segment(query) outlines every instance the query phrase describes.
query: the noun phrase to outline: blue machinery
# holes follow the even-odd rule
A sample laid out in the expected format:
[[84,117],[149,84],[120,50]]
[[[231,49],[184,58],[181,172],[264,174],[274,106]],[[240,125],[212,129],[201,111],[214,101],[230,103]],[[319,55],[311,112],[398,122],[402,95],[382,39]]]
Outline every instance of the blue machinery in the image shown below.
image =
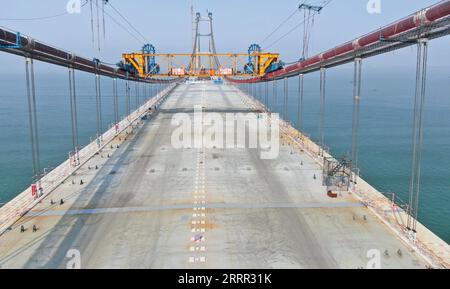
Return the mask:
[[142,48],[142,54],[139,55],[146,55],[135,60],[125,61],[121,61],[116,64],[120,69],[132,75],[154,75],[159,74],[160,70],[160,66],[156,62],[155,54],[156,50],[152,44],[145,44]]
[[[146,73],[151,74],[158,74],[160,70],[160,68],[158,64],[156,63],[155,56],[147,56],[145,57],[146,69]],[[142,49],[142,52],[145,54],[152,54],[154,55],[156,53],[155,48],[152,44],[145,44]]]
[[[262,52],[261,46],[258,44],[251,44],[248,49],[248,63],[244,67],[244,71],[249,74],[253,74],[259,71],[263,71],[265,75],[265,73],[269,73],[284,68],[284,63],[276,58],[272,58]],[[266,59],[270,61],[262,63],[261,60]],[[265,67],[262,69],[261,68],[261,66]]]
[[261,48],[260,45],[256,44],[251,44],[248,49],[248,54],[249,54],[248,58],[248,62],[244,67],[245,72],[249,74],[253,74],[255,72],[255,68],[256,58],[255,54],[261,52]]

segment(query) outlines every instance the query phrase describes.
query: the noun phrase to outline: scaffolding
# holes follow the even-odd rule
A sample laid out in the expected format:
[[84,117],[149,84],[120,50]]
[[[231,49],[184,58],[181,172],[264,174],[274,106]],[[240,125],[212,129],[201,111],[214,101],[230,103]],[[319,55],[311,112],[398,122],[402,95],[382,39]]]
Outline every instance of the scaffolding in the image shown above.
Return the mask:
[[348,191],[350,187],[350,183],[352,175],[352,162],[345,155],[338,160],[332,157],[325,157],[323,161],[323,185],[327,187],[327,191]]

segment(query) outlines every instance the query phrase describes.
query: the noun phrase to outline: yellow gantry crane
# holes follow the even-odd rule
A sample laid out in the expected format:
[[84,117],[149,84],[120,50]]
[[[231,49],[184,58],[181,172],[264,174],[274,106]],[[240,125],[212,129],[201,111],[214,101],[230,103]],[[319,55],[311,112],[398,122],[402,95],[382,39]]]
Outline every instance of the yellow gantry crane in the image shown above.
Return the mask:
[[[213,29],[213,20],[212,13],[207,10],[207,16],[203,16],[199,13],[194,14],[192,9],[193,36],[192,53],[156,54],[154,45],[148,44],[144,45],[141,52],[133,53],[126,53],[122,55],[123,61],[118,65],[124,70],[142,77],[196,77],[201,78],[230,76],[249,77],[259,77],[263,76],[267,73],[277,70],[283,67],[283,63],[279,60],[279,54],[263,52],[259,44],[252,44],[248,49],[248,53],[216,53]],[[207,22],[209,28],[207,32],[200,33],[200,22]],[[202,44],[208,43],[208,52],[202,52]]]
[[[246,53],[240,53],[236,54],[228,53],[176,53],[172,54],[146,53],[145,51],[136,53],[126,53],[122,55],[123,59],[123,66],[130,68],[141,77],[172,77],[176,76],[183,77],[196,77],[200,78],[218,76],[222,77],[227,76],[240,76],[244,77],[257,76],[264,76],[272,67],[280,67],[279,54],[275,53],[254,52],[250,54]],[[207,63],[197,67],[193,64],[197,59],[208,59],[200,63]],[[219,66],[215,65],[215,59],[219,59]],[[247,59],[251,60],[249,63]]]

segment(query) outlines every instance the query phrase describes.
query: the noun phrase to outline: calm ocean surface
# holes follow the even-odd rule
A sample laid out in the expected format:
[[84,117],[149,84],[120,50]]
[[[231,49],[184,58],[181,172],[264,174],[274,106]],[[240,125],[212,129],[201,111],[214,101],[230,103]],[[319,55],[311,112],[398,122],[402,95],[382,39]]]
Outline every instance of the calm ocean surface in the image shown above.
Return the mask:
[[[362,177],[382,192],[395,192],[406,202],[410,171],[412,116],[414,89],[414,69],[406,69],[366,72],[363,67],[360,138],[360,165]],[[442,69],[430,69],[427,86],[424,150],[422,172],[421,200],[418,219],[446,241],[450,241],[450,71]],[[7,202],[31,184],[31,156],[29,138],[25,78],[24,74],[10,75],[0,71],[0,203]],[[66,159],[71,148],[71,129],[67,70],[61,68],[51,72],[38,70],[43,64],[36,64],[37,102],[42,166],[49,168],[55,167]],[[352,111],[352,65],[347,65],[341,68],[330,69],[327,73],[326,100],[326,124],[325,141],[332,154],[337,157],[350,152]],[[78,112],[80,143],[85,146],[95,134],[95,94],[93,75],[77,72]],[[318,130],[319,103],[319,82],[318,73],[305,76],[304,131],[316,140]],[[102,78],[103,110],[103,128],[109,127],[113,120],[112,83],[110,79]],[[289,80],[289,118],[295,126],[297,119],[297,77]],[[269,85],[269,98],[272,108],[281,109],[283,84],[282,80],[278,85],[278,105],[272,102],[272,84]],[[119,81],[120,115],[125,111],[124,82]],[[135,108],[134,86],[132,86],[131,106]]]

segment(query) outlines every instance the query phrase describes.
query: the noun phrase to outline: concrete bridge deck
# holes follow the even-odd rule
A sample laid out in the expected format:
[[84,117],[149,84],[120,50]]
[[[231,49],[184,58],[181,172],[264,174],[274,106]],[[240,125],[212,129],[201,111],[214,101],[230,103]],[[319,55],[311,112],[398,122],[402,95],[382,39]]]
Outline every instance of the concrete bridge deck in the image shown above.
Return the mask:
[[[172,127],[171,120],[175,112],[192,110],[195,105],[201,105],[207,110],[220,111],[250,111],[235,87],[228,85],[198,84],[181,84],[173,91],[155,115],[130,134],[124,132],[100,153],[88,162],[18,222],[6,233],[0,236],[0,268],[66,268],[68,250],[75,249],[81,253],[81,268],[358,268],[367,266],[371,250],[379,250],[382,268],[425,268],[428,264],[393,233],[367,208],[352,194],[344,193],[336,199],[329,198],[321,182],[322,168],[305,152],[294,151],[289,145],[280,146],[279,158],[271,160],[261,160],[257,149],[176,149],[171,144]],[[37,232],[32,231],[33,224],[37,226]],[[21,224],[27,229],[20,233]]]

